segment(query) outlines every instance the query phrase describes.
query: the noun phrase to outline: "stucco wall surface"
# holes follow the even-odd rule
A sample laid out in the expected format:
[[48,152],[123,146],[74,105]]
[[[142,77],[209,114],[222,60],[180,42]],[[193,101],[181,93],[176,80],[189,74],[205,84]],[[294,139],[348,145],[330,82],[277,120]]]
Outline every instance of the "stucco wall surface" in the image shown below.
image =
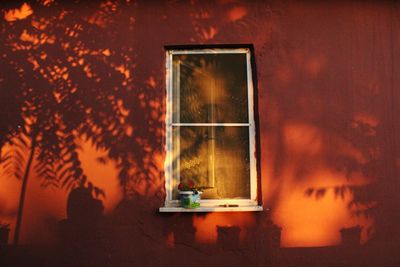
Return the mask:
[[[314,247],[338,245],[341,241],[340,229],[360,225],[362,244],[396,242],[400,221],[399,213],[400,123],[398,118],[400,102],[400,7],[396,2],[382,1],[296,1],[292,2],[216,0],[209,1],[101,1],[68,3],[64,1],[15,2],[2,5],[1,31],[0,118],[0,147],[3,155],[21,152],[24,156],[16,163],[0,165],[0,220],[11,223],[13,234],[21,184],[29,152],[34,150],[33,168],[29,175],[20,240],[27,244],[58,244],[58,222],[66,217],[68,190],[80,184],[92,188],[104,205],[104,215],[97,229],[101,229],[92,239],[86,255],[98,255],[96,260],[110,262],[116,259],[131,265],[145,262],[150,266],[175,265],[184,260],[201,265],[219,262],[225,266],[267,264],[268,256],[274,254],[274,223],[282,228],[281,243],[282,247]],[[256,100],[258,129],[259,172],[263,212],[188,214],[161,214],[156,210],[164,204],[165,193],[164,182],[166,88],[165,45],[227,45],[250,44],[254,47]]]

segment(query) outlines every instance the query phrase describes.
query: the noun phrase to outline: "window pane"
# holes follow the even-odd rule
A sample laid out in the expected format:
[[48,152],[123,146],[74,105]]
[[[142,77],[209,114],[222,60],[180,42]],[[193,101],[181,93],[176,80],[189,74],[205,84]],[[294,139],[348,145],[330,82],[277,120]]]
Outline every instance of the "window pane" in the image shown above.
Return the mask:
[[173,122],[179,123],[248,123],[247,71],[246,58],[246,54],[194,54],[190,55],[173,55]]
[[250,174],[249,151],[249,127],[214,127],[210,126],[190,127],[184,127],[173,127],[174,148],[173,175],[175,183],[173,195],[175,200],[177,197],[177,186],[179,182],[179,178],[184,181],[192,180],[196,186],[210,187],[204,191],[202,199],[246,198],[250,198]]

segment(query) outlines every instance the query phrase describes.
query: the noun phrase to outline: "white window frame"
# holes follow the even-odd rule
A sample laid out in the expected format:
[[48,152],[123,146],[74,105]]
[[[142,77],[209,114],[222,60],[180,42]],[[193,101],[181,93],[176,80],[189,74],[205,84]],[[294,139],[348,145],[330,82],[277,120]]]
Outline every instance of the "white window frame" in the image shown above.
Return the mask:
[[[258,186],[257,177],[256,140],[256,135],[254,116],[254,94],[251,63],[251,53],[249,48],[214,48],[212,49],[172,49],[166,51],[166,116],[166,141],[165,145],[166,153],[166,157],[164,166],[165,170],[165,186],[166,192],[165,207],[160,208],[160,212],[174,212],[178,211],[185,212],[233,211],[261,211],[262,207],[258,205],[257,186]],[[184,209],[179,207],[179,200],[173,200],[173,187],[178,185],[174,183],[172,166],[173,158],[173,134],[172,132],[173,126],[241,126],[248,127],[249,131],[250,179],[250,199],[207,199],[201,200],[201,207],[194,209]],[[173,56],[184,54],[246,54],[247,74],[248,108],[248,123],[174,123],[172,115],[173,111]]]

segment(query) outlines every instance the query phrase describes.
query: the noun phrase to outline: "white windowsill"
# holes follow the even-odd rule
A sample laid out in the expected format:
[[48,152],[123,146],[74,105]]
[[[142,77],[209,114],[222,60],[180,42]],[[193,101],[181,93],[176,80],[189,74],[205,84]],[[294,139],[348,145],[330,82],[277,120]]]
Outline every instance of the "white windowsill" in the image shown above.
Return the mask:
[[191,209],[187,208],[177,207],[161,207],[159,208],[159,212],[256,212],[263,211],[263,207],[261,206],[249,206],[229,207],[221,207],[203,206],[199,206],[201,207]]

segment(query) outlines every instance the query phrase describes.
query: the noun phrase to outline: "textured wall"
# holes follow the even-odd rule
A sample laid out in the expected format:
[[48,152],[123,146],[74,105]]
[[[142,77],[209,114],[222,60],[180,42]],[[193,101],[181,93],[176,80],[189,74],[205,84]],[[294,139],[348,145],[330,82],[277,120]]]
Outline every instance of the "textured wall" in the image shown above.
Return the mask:
[[[269,219],[282,227],[282,246],[326,246],[340,243],[340,228],[363,225],[362,242],[380,242],[398,234],[400,146],[399,132],[400,38],[399,29],[400,6],[391,2],[282,2],[218,0],[214,1],[141,1],[82,3],[69,4],[55,1],[40,1],[23,5],[19,3],[3,5],[0,31],[2,36],[0,90],[0,127],[2,154],[20,149],[25,156],[12,166],[20,164],[22,175],[34,138],[36,143],[34,163],[40,167],[32,171],[29,178],[21,238],[28,243],[54,241],[54,234],[47,233],[58,220],[65,218],[66,194],[64,189],[91,182],[104,191],[106,197],[99,195],[104,204],[109,235],[96,245],[114,257],[132,255],[132,263],[144,256],[157,255],[159,260],[194,257],[200,263],[208,262],[202,255],[206,246],[212,245],[215,260],[219,248],[241,251],[244,261],[259,261],[258,255],[266,247],[260,239],[266,238]],[[260,163],[263,207],[271,210],[260,213],[212,213],[203,215],[159,214],[157,210],[164,200],[165,54],[164,45],[249,44],[254,45],[258,96]],[[0,219],[14,224],[21,182],[15,180],[15,168],[10,171],[3,165],[3,173],[0,178]],[[24,142],[7,142],[23,135]],[[47,167],[53,175],[39,172]],[[239,239],[230,236],[239,233]]]

